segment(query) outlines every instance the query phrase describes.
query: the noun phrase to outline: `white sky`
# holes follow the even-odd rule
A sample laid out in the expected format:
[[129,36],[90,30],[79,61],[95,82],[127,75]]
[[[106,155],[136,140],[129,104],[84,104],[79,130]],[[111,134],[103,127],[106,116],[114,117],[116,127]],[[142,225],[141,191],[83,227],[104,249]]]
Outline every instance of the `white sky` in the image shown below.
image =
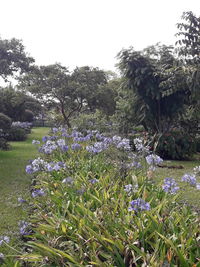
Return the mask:
[[9,39],[13,37],[22,40],[27,52],[34,57],[37,65],[46,65],[58,62],[72,69],[78,66],[88,65],[106,70],[115,70],[113,66],[117,63],[116,54],[123,48],[128,48],[130,45],[139,50],[156,43],[160,41],[166,44],[174,44],[175,39],[174,35],[177,31],[176,25],[179,21],[183,11],[193,11],[198,17],[200,14],[200,0],[112,0],[0,0],[0,35],[2,39]]

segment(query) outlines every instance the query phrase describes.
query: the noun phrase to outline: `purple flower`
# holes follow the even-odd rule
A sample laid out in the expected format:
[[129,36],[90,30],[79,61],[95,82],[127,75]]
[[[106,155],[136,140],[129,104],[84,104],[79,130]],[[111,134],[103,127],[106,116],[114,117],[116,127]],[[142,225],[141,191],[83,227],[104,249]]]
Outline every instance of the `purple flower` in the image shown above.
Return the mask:
[[148,210],[146,211],[150,210],[150,205],[149,203],[144,201],[143,199],[139,198],[137,199],[136,199],[130,202],[130,207],[127,209],[130,211],[137,211],[135,212],[141,211]]
[[100,181],[98,179],[94,178],[95,179],[91,179],[88,181],[92,184],[98,183]]
[[29,223],[24,221],[20,221],[19,224],[20,230],[19,228],[20,233],[22,236],[27,235],[30,233],[27,228],[28,228],[29,224]]
[[44,190],[42,189],[35,189],[32,193],[32,197],[34,198],[40,196],[44,196],[45,194]]
[[158,156],[154,154],[149,154],[151,155],[146,156],[146,162],[150,165],[150,169],[153,170],[155,170],[155,166],[156,166],[164,161],[163,160],[163,159]]
[[58,128],[54,127],[52,130],[53,133],[57,133],[59,130]]
[[43,136],[42,139],[43,142],[47,142],[45,141],[49,140],[49,136]]
[[31,165],[27,165],[26,168],[26,173],[31,174],[34,172],[32,166]]
[[164,184],[162,186],[163,189],[166,193],[175,194],[179,188],[177,185],[177,184],[173,178],[165,178],[164,180]]
[[192,186],[195,186],[196,184],[196,179],[195,175],[186,174],[184,175],[183,175],[181,180],[188,183]]
[[76,143],[75,143],[71,145],[72,150],[80,150],[82,148],[80,144]]
[[66,145],[64,145],[60,147],[63,152],[69,151],[68,150],[68,146]]
[[124,186],[124,191],[128,193],[130,193],[131,192],[133,187],[132,184],[129,184]]
[[24,198],[18,197],[18,202],[21,203],[25,203],[27,201],[23,199]]

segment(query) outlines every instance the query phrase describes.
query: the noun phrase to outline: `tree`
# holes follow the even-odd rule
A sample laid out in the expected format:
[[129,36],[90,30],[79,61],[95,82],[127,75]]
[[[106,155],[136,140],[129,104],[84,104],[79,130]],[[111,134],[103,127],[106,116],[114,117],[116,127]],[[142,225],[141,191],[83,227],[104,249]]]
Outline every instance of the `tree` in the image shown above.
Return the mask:
[[27,112],[27,110],[31,110],[35,116],[36,115],[41,111],[41,106],[39,102],[35,99],[34,98],[23,93],[15,90],[12,86],[8,86],[10,87],[2,88],[0,90],[0,112],[3,113],[8,116],[14,121],[24,121],[25,115]]
[[19,73],[17,72],[23,73],[29,70],[31,65],[34,61],[34,59],[33,58],[28,56],[24,49],[24,47],[21,41],[14,38],[10,40],[4,40],[0,39],[0,77],[2,78],[6,81],[9,76],[14,76],[14,74]]
[[84,100],[84,104],[88,107],[91,112],[95,112],[96,108],[101,110],[107,115],[111,115],[114,113],[115,109],[115,100],[114,102],[115,93],[112,87],[112,80],[108,81],[109,77],[110,76],[115,74],[107,73],[102,70],[100,70],[97,68],[90,67],[86,66],[83,67],[77,68],[73,71],[72,75],[72,79],[74,80],[78,87],[79,93],[79,97]]
[[35,69],[23,77],[20,81],[19,88],[23,88],[28,91],[43,102],[44,104],[54,108],[62,115],[65,124],[70,128],[71,126],[70,119],[75,115],[81,112],[88,111],[94,111],[96,108],[103,107],[104,104],[102,98],[105,99],[104,93],[105,91],[109,92],[109,90],[104,88],[104,85],[106,85],[106,77],[103,71],[96,68],[85,67],[77,68],[70,74],[67,68],[58,64],[54,64],[54,65],[35,67]]
[[177,114],[183,110],[184,106],[188,99],[190,93],[185,76],[184,69],[185,68],[179,67],[171,51],[172,47],[162,46],[157,45],[144,50],[145,51],[136,51],[132,48],[126,50],[122,50],[118,55],[120,61],[119,66],[124,78],[124,88],[127,88],[132,91],[133,95],[132,100],[134,103],[133,108],[135,109],[134,113],[139,123],[143,125],[146,130],[161,133],[168,131],[170,127],[174,126],[173,121],[174,122]]

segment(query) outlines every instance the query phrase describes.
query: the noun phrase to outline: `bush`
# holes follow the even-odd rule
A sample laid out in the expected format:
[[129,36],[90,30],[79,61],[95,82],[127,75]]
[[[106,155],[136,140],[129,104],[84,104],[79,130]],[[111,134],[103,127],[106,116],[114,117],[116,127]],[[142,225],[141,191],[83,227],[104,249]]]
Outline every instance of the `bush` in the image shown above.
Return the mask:
[[180,160],[190,159],[196,151],[196,145],[195,141],[189,134],[176,131],[168,133],[167,133],[162,136],[159,140],[158,145],[156,149],[156,153],[160,155],[163,159],[167,159]]
[[200,152],[200,137],[198,137],[195,139],[196,145],[196,151],[199,152]]
[[6,130],[10,128],[11,126],[12,121],[11,118],[6,115],[2,113],[0,113],[0,129]]
[[8,136],[7,139],[9,141],[22,141],[26,140],[27,134],[25,129],[20,128],[16,127],[12,127],[8,132]]
[[27,109],[26,109],[24,113],[23,114],[22,118],[20,119],[24,122],[33,122],[34,118],[34,115],[32,111]]
[[10,148],[9,144],[8,144],[6,139],[2,137],[0,137],[0,150],[8,150]]

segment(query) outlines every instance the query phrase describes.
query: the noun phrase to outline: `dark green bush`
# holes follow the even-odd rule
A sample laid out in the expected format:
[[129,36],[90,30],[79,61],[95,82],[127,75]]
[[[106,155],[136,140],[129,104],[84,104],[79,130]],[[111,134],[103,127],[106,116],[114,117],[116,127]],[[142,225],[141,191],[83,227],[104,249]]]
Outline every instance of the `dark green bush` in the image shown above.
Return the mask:
[[200,152],[200,137],[198,137],[195,139],[196,145],[196,151],[199,152]]
[[15,127],[13,127],[9,130],[8,135],[8,141],[22,141],[26,140],[27,134],[26,130],[21,128]]
[[0,137],[0,150],[8,150],[10,146],[8,145],[10,144],[8,144],[6,139],[2,137]]
[[0,113],[0,129],[6,130],[10,128],[11,126],[12,121],[11,118],[6,115],[2,113]]
[[159,140],[158,145],[156,149],[156,153],[161,157],[164,159],[182,160],[189,159],[191,158],[196,151],[196,145],[195,141],[189,134],[180,132],[178,131],[172,131],[174,132],[167,133],[162,136]]
[[33,122],[34,118],[34,115],[32,111],[27,109],[26,109],[24,113],[23,114],[23,115],[21,119],[22,122]]

